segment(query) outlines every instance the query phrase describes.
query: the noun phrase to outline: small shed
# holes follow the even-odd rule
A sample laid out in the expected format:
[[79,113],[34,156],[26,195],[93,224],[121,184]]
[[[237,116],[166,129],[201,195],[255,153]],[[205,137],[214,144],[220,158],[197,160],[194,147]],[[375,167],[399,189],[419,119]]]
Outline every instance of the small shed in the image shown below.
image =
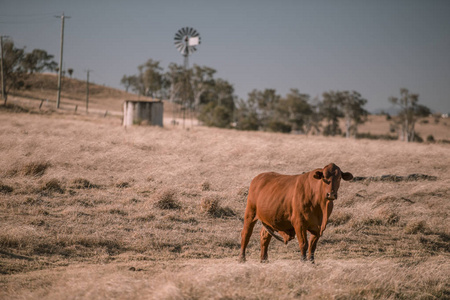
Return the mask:
[[157,125],[163,127],[163,103],[161,100],[153,101],[131,100],[125,100],[124,104],[123,119],[123,126],[140,125]]

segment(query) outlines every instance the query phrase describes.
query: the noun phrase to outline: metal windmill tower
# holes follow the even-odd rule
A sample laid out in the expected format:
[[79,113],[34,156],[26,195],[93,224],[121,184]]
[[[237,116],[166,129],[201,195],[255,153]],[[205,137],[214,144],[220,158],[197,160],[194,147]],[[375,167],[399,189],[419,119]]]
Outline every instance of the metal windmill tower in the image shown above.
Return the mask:
[[184,72],[185,76],[183,94],[183,123],[183,129],[184,127],[186,106],[187,102],[188,104],[190,81],[188,77],[189,62],[188,57],[197,50],[197,46],[201,43],[200,35],[196,30],[190,27],[183,27],[175,34],[174,41],[175,46],[180,53],[184,56]]

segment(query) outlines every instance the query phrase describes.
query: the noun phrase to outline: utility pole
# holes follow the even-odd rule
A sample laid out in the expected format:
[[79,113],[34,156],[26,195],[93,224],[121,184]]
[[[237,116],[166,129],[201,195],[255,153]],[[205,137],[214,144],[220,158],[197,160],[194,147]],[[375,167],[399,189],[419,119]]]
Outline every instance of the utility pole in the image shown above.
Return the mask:
[[86,90],[86,113],[88,113],[88,109],[89,97],[89,74],[91,70],[88,69],[86,72],[87,72]]
[[59,69],[58,80],[58,84],[57,101],[56,108],[59,109],[60,104],[61,84],[62,69],[63,59],[63,50],[64,30],[64,24],[65,18],[71,18],[69,17],[64,15],[64,13],[60,16],[56,16],[54,17],[61,18],[61,36],[60,55]]
[[3,38],[8,36],[0,36],[0,40],[1,56],[1,60],[0,58],[1,64],[1,80],[2,86],[1,91],[2,99],[4,99],[4,105],[6,105],[7,97],[5,87],[5,78],[4,65],[3,46]]

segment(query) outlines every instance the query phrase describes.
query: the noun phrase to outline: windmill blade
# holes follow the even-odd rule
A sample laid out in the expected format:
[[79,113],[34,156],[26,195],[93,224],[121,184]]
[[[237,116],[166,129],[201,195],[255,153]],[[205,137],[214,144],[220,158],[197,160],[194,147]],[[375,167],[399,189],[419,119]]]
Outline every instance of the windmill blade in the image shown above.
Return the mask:
[[182,34],[179,32],[178,31],[175,35],[175,40],[181,40],[182,38]]
[[197,46],[201,43],[200,35],[199,34],[194,28],[190,27],[183,27],[177,31],[174,38],[174,44],[176,48],[179,52],[185,56],[189,55],[193,53],[197,50]]

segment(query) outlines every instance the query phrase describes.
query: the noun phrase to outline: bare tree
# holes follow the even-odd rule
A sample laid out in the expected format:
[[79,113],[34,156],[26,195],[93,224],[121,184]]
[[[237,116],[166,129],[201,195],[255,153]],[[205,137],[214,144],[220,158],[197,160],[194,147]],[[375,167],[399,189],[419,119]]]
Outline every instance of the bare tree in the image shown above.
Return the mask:
[[414,141],[416,137],[415,128],[415,124],[419,118],[430,115],[430,109],[425,106],[418,104],[419,94],[411,94],[407,88],[401,88],[400,91],[400,98],[394,97],[390,97],[389,101],[401,109],[397,117],[393,118],[394,124],[399,130],[399,138],[404,141],[409,142]]

